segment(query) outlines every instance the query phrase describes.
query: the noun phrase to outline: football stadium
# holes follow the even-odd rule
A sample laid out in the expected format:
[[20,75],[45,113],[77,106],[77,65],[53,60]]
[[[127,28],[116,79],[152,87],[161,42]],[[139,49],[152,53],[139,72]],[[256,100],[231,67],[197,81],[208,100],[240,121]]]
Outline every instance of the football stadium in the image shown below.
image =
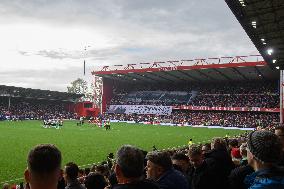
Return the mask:
[[[6,85],[0,85],[0,132],[1,156],[0,183],[3,188],[51,189],[78,188],[86,189],[103,188],[195,189],[212,188],[220,189],[267,188],[284,188],[284,128],[283,124],[284,60],[284,3],[280,0],[267,1],[235,0],[225,0],[226,4],[260,54],[247,55],[181,59],[98,66],[90,71],[93,78],[94,89],[91,95],[98,103],[84,99],[85,94],[73,92],[62,92],[51,90],[36,89]],[[86,70],[84,61],[84,75]]]

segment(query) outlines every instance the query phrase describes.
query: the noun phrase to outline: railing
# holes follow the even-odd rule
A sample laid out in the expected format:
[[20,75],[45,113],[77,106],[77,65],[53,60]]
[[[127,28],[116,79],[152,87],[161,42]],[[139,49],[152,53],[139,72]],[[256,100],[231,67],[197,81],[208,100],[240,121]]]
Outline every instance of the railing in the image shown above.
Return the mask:
[[117,65],[112,65],[95,67],[93,72],[92,73],[92,74],[96,74],[96,72],[104,72],[122,70],[134,70],[145,69],[158,68],[162,70],[163,71],[167,71],[176,70],[174,69],[178,67],[189,66],[197,66],[219,64],[230,64],[237,63],[258,62],[262,62],[264,61],[261,55],[250,55],[246,56],[230,56],[226,57],[208,58],[199,58],[191,59],[175,60],[161,61],[149,62],[133,64]]

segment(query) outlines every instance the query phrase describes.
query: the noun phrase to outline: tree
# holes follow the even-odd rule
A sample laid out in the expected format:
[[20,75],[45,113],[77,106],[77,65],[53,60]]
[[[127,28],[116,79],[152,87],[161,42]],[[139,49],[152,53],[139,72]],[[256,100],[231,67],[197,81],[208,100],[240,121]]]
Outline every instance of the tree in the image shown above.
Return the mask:
[[98,77],[99,76],[94,76],[94,80],[89,86],[88,83],[86,81],[80,78],[79,78],[70,83],[71,86],[67,86],[67,92],[69,93],[84,94],[84,96],[78,100],[81,101],[89,101],[94,103],[96,107],[100,107],[101,106],[102,92],[102,78]]
[[71,86],[67,86],[67,89],[68,93],[84,94],[86,93],[88,89],[87,82],[80,78],[77,79],[72,82],[71,81]]
[[[70,93],[82,94],[86,95],[86,94],[88,91],[88,85],[86,81],[80,78],[77,79],[72,82],[71,81],[71,86],[67,86],[67,92]],[[82,100],[84,100],[84,97],[82,97]]]

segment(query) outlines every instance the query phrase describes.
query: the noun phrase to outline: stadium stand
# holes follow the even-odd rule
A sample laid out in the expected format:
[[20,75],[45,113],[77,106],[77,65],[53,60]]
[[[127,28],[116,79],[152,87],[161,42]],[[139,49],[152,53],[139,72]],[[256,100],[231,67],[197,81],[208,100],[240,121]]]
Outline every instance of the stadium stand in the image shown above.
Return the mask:
[[53,91],[24,88],[18,87],[6,86],[0,85],[0,120],[38,120],[58,118],[67,119],[72,119],[76,118],[76,115],[69,105],[74,103],[76,99],[82,96],[82,95],[59,92]]
[[[256,81],[252,82],[224,83],[220,84],[216,83],[206,84],[192,84],[189,86],[184,86],[182,91],[175,91],[179,86],[171,86],[171,88],[162,89],[157,86],[153,87],[162,91],[145,91],[143,88],[138,91],[130,91],[126,92],[126,88],[122,89],[124,92],[117,92],[109,103],[114,105],[118,104],[131,105],[146,105],[150,104],[159,105],[187,105],[217,107],[250,107],[273,108],[279,107],[279,93],[277,85],[277,81],[265,82]],[[114,90],[118,91],[118,89]]]
[[149,115],[113,114],[106,114],[106,118],[109,118],[113,120],[124,121],[146,122],[150,124],[170,123],[176,125],[195,125],[212,126],[235,127],[250,128],[275,126],[279,125],[279,114],[277,113],[241,112],[228,112],[196,111],[175,111],[172,115],[166,116]]
[[[241,82],[216,84],[192,84],[189,86],[168,86],[165,88],[158,88],[158,86],[148,86],[137,91],[138,90],[132,91],[132,88],[115,89],[116,93],[110,102],[109,106],[124,105],[145,105],[166,106],[170,106],[174,107],[170,115],[148,115],[138,114],[128,115],[124,113],[124,108],[113,112],[109,110],[109,114],[107,114],[110,119],[124,121],[167,123],[189,125],[219,126],[232,127],[250,127],[254,128],[259,126],[263,127],[277,125],[279,122],[279,112],[259,111],[251,111],[254,109],[260,108],[277,109],[279,106],[279,93],[277,85],[277,81],[254,81],[252,82]],[[223,111],[229,107],[239,107],[239,111]],[[190,110],[183,109],[183,106],[194,108]],[[216,111],[219,107],[226,107],[218,111]],[[155,88],[160,90],[152,91]],[[183,91],[174,91],[178,89]],[[245,109],[248,111],[241,111]]]

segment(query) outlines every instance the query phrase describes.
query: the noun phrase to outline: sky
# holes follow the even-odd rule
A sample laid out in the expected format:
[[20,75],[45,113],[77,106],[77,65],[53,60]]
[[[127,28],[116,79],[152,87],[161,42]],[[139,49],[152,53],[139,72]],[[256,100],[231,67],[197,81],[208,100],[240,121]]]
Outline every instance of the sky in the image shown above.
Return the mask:
[[[111,65],[146,62],[189,59],[198,58],[259,54],[254,46],[228,7],[224,0],[0,0],[0,85],[60,91],[65,92],[69,84],[78,78],[82,78],[91,83],[93,78],[90,72],[105,65]],[[83,64],[86,60],[86,76],[83,75]]]

